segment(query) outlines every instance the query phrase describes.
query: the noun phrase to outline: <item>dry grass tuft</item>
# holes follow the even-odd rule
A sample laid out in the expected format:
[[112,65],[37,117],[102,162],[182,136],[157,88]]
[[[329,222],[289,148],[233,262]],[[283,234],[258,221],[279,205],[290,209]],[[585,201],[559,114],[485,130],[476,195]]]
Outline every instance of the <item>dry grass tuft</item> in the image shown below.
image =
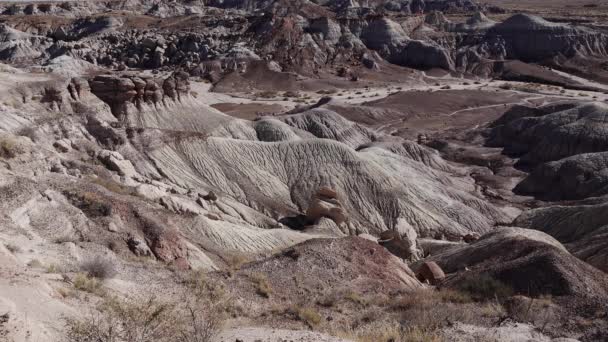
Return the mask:
[[16,157],[21,154],[26,153],[22,146],[17,142],[17,140],[11,137],[6,136],[4,137],[0,137],[0,158],[11,159]]
[[99,177],[89,177],[89,182],[101,186],[106,189],[112,192],[118,194],[135,196],[136,192],[135,188],[121,184],[111,179],[107,179]]
[[190,289],[192,294],[197,298],[207,298],[214,302],[222,300],[226,295],[226,291],[223,284],[214,282],[207,278],[206,274],[203,271],[197,270],[189,273],[187,277],[183,281],[186,286]]
[[451,290],[422,290],[410,294],[406,294],[398,298],[392,299],[389,303],[389,307],[401,314],[401,318],[405,328],[412,330],[416,329],[429,334],[433,333],[444,327],[456,322],[469,323],[479,323],[479,319],[486,318],[491,319],[498,318],[502,313],[500,304],[486,303],[483,306],[478,303],[473,303],[471,297],[466,294]]
[[544,296],[537,298],[531,298],[517,295],[510,298],[505,302],[505,307],[508,315],[517,322],[530,323],[538,327],[542,330],[543,332],[548,325],[557,323],[558,318],[557,309],[550,296]]
[[322,319],[321,315],[313,308],[311,307],[298,307],[295,311],[298,318],[300,320],[305,323],[311,327],[314,327],[320,324]]
[[358,293],[351,290],[349,292],[348,290],[344,296],[345,299],[350,301],[356,304],[363,305],[367,305],[367,301]]
[[443,341],[441,337],[438,333],[424,331],[418,328],[403,328],[397,323],[385,323],[382,325],[362,330],[356,331],[353,330],[337,332],[332,334],[338,337],[358,342],[441,342]]
[[85,274],[80,273],[75,276],[73,283],[75,288],[81,291],[87,292],[89,293],[101,295],[103,293],[101,283],[98,279],[89,277]]
[[266,275],[261,273],[256,273],[251,275],[251,279],[254,284],[256,287],[256,292],[261,296],[267,298],[269,298],[273,291],[271,286]]
[[513,294],[513,289],[500,281],[495,279],[488,275],[482,274],[472,275],[464,279],[460,283],[458,287],[462,292],[467,293],[473,298],[477,300],[498,299],[503,300],[509,297]]
[[238,253],[234,252],[236,253],[231,253],[226,256],[225,260],[229,269],[229,270],[234,271],[239,270],[242,266],[248,262],[249,262],[249,259],[244,254]]

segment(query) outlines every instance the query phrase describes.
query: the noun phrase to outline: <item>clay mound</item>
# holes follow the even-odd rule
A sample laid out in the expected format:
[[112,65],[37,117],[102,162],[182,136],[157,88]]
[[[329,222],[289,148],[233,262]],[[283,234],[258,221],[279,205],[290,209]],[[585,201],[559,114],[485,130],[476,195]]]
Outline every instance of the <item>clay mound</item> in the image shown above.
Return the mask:
[[573,256],[555,239],[544,233],[537,231],[518,228],[500,228],[488,234],[471,244],[447,249],[425,260],[436,262],[448,275],[446,281],[447,286],[456,286],[462,281],[481,274],[487,274],[500,281],[512,287],[515,292],[535,296],[544,294],[581,296],[582,297],[608,297],[608,276],[602,272]]
[[608,202],[604,200],[594,204],[565,206],[553,206],[531,210],[524,212],[514,221],[516,225],[542,231],[547,233],[564,243],[571,253],[592,265],[608,273]]
[[567,88],[586,90],[594,89],[581,83],[559,74],[551,69],[546,68],[535,64],[530,64],[515,60],[509,61],[497,61],[493,63],[494,69],[494,73],[504,80],[510,81],[547,84],[559,86]]
[[413,40],[406,44],[400,54],[388,60],[397,64],[414,68],[425,69],[439,68],[447,70],[451,70],[454,69],[454,62],[451,57],[449,51],[435,43],[418,40]]
[[544,162],[557,160],[577,154],[608,151],[608,105],[598,102],[574,106],[566,105],[565,109],[559,106],[542,107],[537,110],[532,109],[528,110],[518,108],[518,113],[509,113],[495,124],[488,142],[490,146],[503,146],[508,154],[521,155],[521,163],[535,165]]
[[397,23],[387,18],[381,18],[370,22],[368,27],[362,33],[360,38],[370,50],[384,50],[389,53],[393,53],[403,45],[409,38],[401,26]]
[[490,19],[482,12],[477,12],[473,15],[465,22],[469,25],[474,26],[484,25],[482,26],[495,24],[495,21],[494,21]]
[[339,141],[353,147],[375,140],[375,134],[368,129],[360,125],[346,119],[335,112],[327,109],[318,108],[302,113],[285,116],[281,116],[277,118],[291,127],[311,133],[315,137],[322,139],[329,139]]
[[488,18],[484,13],[479,11],[469,17],[465,23],[455,24],[457,25],[451,24],[445,26],[449,31],[464,32],[478,32],[478,31],[491,29],[493,27],[498,23]]
[[283,91],[298,91],[299,87],[296,74],[277,71],[269,67],[268,62],[264,61],[247,61],[247,69],[243,72],[236,70],[223,75],[219,81],[214,84],[213,91],[223,93],[258,91],[270,91],[274,92]]
[[210,138],[205,140],[189,139],[161,146],[150,153],[157,166],[172,181],[194,188],[205,188],[218,189],[246,205],[272,213],[275,219],[301,213],[306,208],[313,193],[321,186],[330,186],[344,197],[343,205],[350,218],[348,227],[349,233],[381,232],[402,224],[412,227],[424,236],[433,236],[437,230],[451,236],[461,236],[471,232],[484,232],[496,221],[504,222],[510,220],[507,215],[495,207],[461,189],[461,181],[452,180],[449,174],[433,169],[420,162],[399,156],[379,147],[370,147],[358,152],[340,142],[318,139],[267,143],[221,138]]
[[608,195],[608,152],[596,153],[581,154],[556,161],[540,165],[525,179],[515,187],[514,191],[519,194],[532,195],[544,200],[574,200],[600,196]]
[[[423,287],[408,266],[377,243],[358,237],[347,237],[336,239],[312,239],[292,247],[281,253],[264,260],[245,265],[236,275],[240,277],[246,277],[258,274],[266,275],[274,296],[278,298],[288,298],[293,302],[297,302],[303,289],[318,291],[337,289],[345,285],[350,290],[362,295],[383,293],[388,294],[413,291]],[[244,278],[244,283],[237,284],[251,288]],[[252,289],[241,289],[244,292]]]
[[561,33],[573,30],[568,25],[550,22],[540,17],[528,14],[519,13],[512,16],[503,22],[495,26],[494,30],[501,33],[512,34],[521,31],[525,32],[536,31],[547,31],[551,33]]
[[[494,54],[499,51],[502,56],[490,56],[494,59],[517,59],[528,62],[538,62],[557,56],[563,56],[567,58],[571,58],[577,55],[586,56],[608,56],[608,36],[597,31],[581,27],[577,27],[559,23],[552,23],[536,16],[525,14],[516,14],[505,21],[495,25],[487,31],[485,45],[498,41],[502,51],[492,48]],[[486,46],[480,50],[488,51]]]

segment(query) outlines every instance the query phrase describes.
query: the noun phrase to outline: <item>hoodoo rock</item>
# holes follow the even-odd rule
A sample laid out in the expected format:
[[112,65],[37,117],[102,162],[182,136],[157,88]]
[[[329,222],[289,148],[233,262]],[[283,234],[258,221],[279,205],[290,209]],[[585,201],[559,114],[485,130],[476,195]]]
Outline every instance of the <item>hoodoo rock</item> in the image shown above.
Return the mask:
[[312,222],[316,222],[323,217],[331,218],[336,224],[340,225],[347,221],[347,216],[340,202],[336,191],[327,187],[320,187],[312,198],[309,207],[306,212],[307,219]]

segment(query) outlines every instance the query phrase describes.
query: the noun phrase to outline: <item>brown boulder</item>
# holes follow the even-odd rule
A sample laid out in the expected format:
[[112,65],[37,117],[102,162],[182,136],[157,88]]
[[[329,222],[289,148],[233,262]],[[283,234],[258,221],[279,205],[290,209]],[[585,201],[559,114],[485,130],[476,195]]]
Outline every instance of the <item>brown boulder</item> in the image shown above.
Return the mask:
[[422,264],[416,273],[416,277],[422,282],[428,281],[428,283],[435,286],[441,284],[445,278],[445,274],[439,265],[433,261],[429,261]]
[[479,234],[474,233],[470,233],[463,236],[463,241],[467,243],[471,243],[476,241],[479,240],[480,237]]
[[321,187],[312,198],[308,209],[306,213],[307,220],[311,222],[318,222],[323,217],[331,218],[335,223],[339,225],[347,221],[347,216],[341,204],[337,198],[337,193],[335,190],[325,187]]

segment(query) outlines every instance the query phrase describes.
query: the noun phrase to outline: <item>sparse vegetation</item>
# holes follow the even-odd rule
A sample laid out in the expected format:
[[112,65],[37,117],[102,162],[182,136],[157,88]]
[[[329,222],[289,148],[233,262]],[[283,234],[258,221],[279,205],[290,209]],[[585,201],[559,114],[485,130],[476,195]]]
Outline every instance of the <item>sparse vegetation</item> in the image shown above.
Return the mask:
[[248,262],[250,260],[244,254],[235,252],[236,253],[231,253],[226,256],[225,260],[229,269],[229,270],[234,271],[238,270],[242,267],[241,266]]
[[74,288],[75,288],[81,291],[88,292],[94,294],[102,294],[102,284],[98,279],[89,277],[88,275],[82,273],[78,273],[75,277],[73,281]]
[[531,323],[545,331],[546,326],[556,322],[557,318],[556,307],[550,296],[542,296],[538,298],[530,298],[523,296],[514,296],[507,300],[505,306],[509,317],[519,322]]
[[256,97],[261,98],[267,99],[270,98],[274,98],[278,96],[278,93],[274,91],[264,91],[255,94]]
[[55,243],[60,244],[70,242],[76,243],[80,240],[73,235],[68,233],[69,234],[65,234],[58,237],[53,240]]
[[297,92],[291,91],[287,91],[285,92],[284,92],[283,96],[289,98],[295,98],[300,97],[300,94]]
[[337,332],[332,334],[338,337],[351,340],[358,342],[442,342],[443,340],[440,335],[435,332],[430,332],[424,331],[418,328],[405,328],[396,323],[392,324],[386,323],[378,327],[374,327],[373,329],[366,329],[359,331],[354,330]]
[[538,93],[540,90],[540,86],[536,84],[518,84],[504,83],[499,86],[500,89],[505,90],[510,90],[529,93]]
[[271,286],[266,275],[261,273],[256,273],[251,275],[251,279],[254,284],[256,287],[256,292],[261,296],[267,298],[269,298],[273,291]]
[[311,327],[314,327],[321,323],[322,318],[321,316],[314,308],[310,307],[299,307],[295,309],[298,319],[305,323]]
[[26,151],[20,145],[15,138],[7,136],[3,136],[5,137],[0,137],[0,158],[11,159],[16,157],[19,155],[24,153]]
[[365,299],[360,295],[356,292],[351,290],[345,294],[345,299],[346,299],[354,303],[361,305],[365,305],[366,303]]
[[99,185],[108,190],[114,193],[125,195],[134,195],[137,193],[133,187],[126,186],[117,182],[113,180],[100,177],[89,177],[89,182],[95,184]]
[[119,341],[140,342],[209,342],[217,335],[223,323],[223,319],[221,315],[204,314],[199,305],[188,305],[182,308],[151,298],[143,301],[112,299],[107,300],[99,307],[97,312],[82,320],[74,319],[66,319],[66,333],[68,342],[115,342]]
[[334,94],[338,91],[335,89],[329,89],[327,90],[320,90],[316,92],[317,94],[324,95],[329,95]]
[[8,243],[10,244],[5,244],[6,249],[10,252],[14,254],[16,253],[20,253],[21,252],[21,248],[19,246],[12,244]]
[[51,264],[47,266],[46,271],[48,273],[60,273],[60,271],[59,267],[55,264]]
[[87,191],[82,193],[68,192],[65,193],[66,197],[71,200],[72,203],[90,217],[110,216],[112,213],[112,206],[104,197],[97,193]]
[[116,273],[116,269],[114,263],[108,259],[98,257],[86,261],[81,264],[80,268],[82,272],[86,273],[87,276],[101,280],[113,277]]
[[482,275],[475,275],[465,278],[459,285],[459,289],[464,292],[469,294],[473,298],[477,300],[483,300],[495,298],[501,300],[505,299],[513,294],[513,289],[501,282],[488,275],[480,274]]
[[206,275],[203,271],[197,270],[189,273],[184,280],[184,283],[190,288],[191,292],[195,297],[200,298],[204,297],[208,298],[213,301],[218,301],[226,296],[226,291],[223,284],[216,283],[209,280]]
[[42,268],[43,266],[42,262],[41,262],[37,259],[33,259],[29,261],[27,265],[30,267],[35,268]]

